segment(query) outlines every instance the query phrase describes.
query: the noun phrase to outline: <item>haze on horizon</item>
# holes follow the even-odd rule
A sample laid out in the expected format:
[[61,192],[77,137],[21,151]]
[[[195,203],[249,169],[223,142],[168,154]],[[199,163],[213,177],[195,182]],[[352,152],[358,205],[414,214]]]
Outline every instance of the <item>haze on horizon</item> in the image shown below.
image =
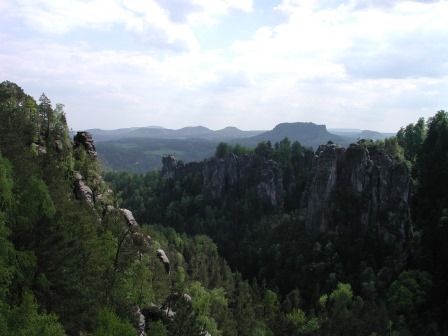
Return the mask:
[[172,129],[201,125],[216,130],[231,126],[244,130],[268,130],[283,122],[311,122],[333,128],[367,129],[385,132],[396,132],[400,127],[434,115],[438,110],[447,109],[448,85],[448,26],[446,22],[448,2],[442,0],[190,0],[1,0],[0,5],[0,81],[11,80],[37,99],[43,91],[54,103],[64,103],[70,128],[76,129],[113,129],[154,125]]

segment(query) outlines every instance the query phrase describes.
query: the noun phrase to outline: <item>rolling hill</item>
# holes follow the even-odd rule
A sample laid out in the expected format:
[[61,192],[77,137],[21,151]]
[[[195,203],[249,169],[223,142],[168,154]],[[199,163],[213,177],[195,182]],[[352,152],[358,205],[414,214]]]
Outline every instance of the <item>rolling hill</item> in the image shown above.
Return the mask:
[[103,168],[107,170],[125,170],[142,173],[154,169],[160,169],[162,165],[162,157],[167,154],[173,154],[183,162],[200,161],[213,155],[217,145],[221,142],[226,142],[233,145],[238,144],[250,148],[254,148],[262,141],[269,141],[273,144],[287,137],[291,142],[298,141],[304,146],[316,149],[320,144],[324,144],[330,141],[345,146],[361,138],[383,139],[387,135],[372,131],[350,130],[334,130],[334,133],[328,131],[325,125],[317,125],[313,123],[296,122],[279,124],[269,131],[244,131],[234,127],[227,127],[223,129],[214,131],[202,126],[186,127],[176,130],[156,126],[127,128],[112,130],[91,129],[86,131],[92,133]]

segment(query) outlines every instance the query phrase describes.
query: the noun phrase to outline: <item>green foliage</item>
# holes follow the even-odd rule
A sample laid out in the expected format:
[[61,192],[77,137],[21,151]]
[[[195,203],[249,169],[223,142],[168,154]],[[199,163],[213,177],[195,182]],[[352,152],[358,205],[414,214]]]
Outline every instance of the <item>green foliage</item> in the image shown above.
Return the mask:
[[2,157],[0,152],[0,212],[11,208],[13,204],[13,184],[12,171],[12,167],[10,163],[7,159]]
[[10,309],[4,312],[6,319],[2,319],[4,324],[6,321],[6,325],[1,326],[2,322],[0,318],[0,330],[3,329],[2,335],[21,336],[52,336],[65,335],[63,328],[58,322],[57,318],[54,314],[40,313],[38,311],[38,307],[31,293],[26,293],[21,304]]
[[203,326],[199,320],[197,313],[192,309],[188,302],[184,300],[179,300],[176,306],[176,317],[170,321],[167,327],[168,334],[174,336],[193,336],[200,335],[204,330]]
[[384,140],[384,151],[399,161],[404,161],[406,157],[405,152],[399,141],[397,137],[389,137]]
[[294,308],[293,311],[286,316],[287,320],[291,321],[296,327],[300,327],[304,325],[306,321],[306,319],[305,312],[302,310],[298,308]]
[[254,336],[272,336],[275,334],[262,322],[257,322],[253,331],[251,335]]
[[29,96],[17,85],[8,81],[0,83],[0,151],[12,161],[19,159],[32,143],[38,140],[39,117],[36,103],[33,98]]
[[256,147],[254,151],[255,153],[256,154],[266,159],[270,159],[273,157],[274,151],[274,150],[270,141],[261,141]]
[[199,314],[204,315],[210,315],[211,310],[213,305],[227,305],[223,289],[219,288],[209,291],[202,286],[200,282],[194,281],[186,290],[192,297],[192,303],[193,307]]
[[216,157],[221,158],[231,153],[231,146],[226,143],[222,142],[220,142],[216,148],[215,155]]
[[[448,247],[448,198],[445,191],[448,184],[448,112],[440,111],[425,124],[423,119],[400,130],[395,137],[366,145],[373,156],[378,148],[400,160],[407,160],[413,172],[412,213],[415,225],[414,238],[402,246],[388,246],[374,237],[355,232],[346,235],[335,233],[311,235],[300,222],[303,215],[298,210],[309,176],[310,161],[313,153],[287,138],[275,143],[262,142],[253,151],[238,145],[218,144],[216,156],[252,154],[255,163],[239,185],[228,187],[221,200],[213,200],[203,189],[203,172],[190,171],[180,178],[165,180],[157,170],[140,174],[113,171],[104,176],[118,192],[119,207],[129,208],[143,227],[130,230],[117,210],[103,214],[104,205],[117,205],[116,197],[108,195],[96,200],[95,209],[73,198],[73,169],[80,172],[95,193],[105,193],[108,186],[101,181],[98,162],[88,156],[83,148],[70,149],[63,104],[52,106],[49,98],[42,94],[38,103],[14,83],[2,82],[0,90],[0,335],[56,335],[84,333],[94,335],[135,335],[134,304],[144,309],[155,305],[175,312],[175,317],[158,316],[147,321],[147,335],[198,335],[206,330],[213,335],[440,335],[447,333],[446,304],[448,297]],[[281,168],[285,192],[285,209],[271,209],[257,199],[257,188],[261,174],[260,165],[265,160],[276,160]],[[345,214],[348,226],[359,204],[346,194],[336,201],[343,207],[351,206]],[[170,260],[171,275],[165,274],[163,265],[154,253],[156,248],[163,248]],[[150,248],[141,238],[152,236]],[[354,159],[358,152],[347,150]],[[184,293],[191,296],[192,301],[185,300]]]
[[268,289],[265,294],[264,301],[265,314],[274,314],[278,312],[279,306],[278,297],[276,293],[269,289]]
[[215,152],[215,156],[219,158],[223,158],[227,155],[232,154],[239,156],[240,156],[253,153],[253,150],[243,146],[239,144],[237,144],[234,146],[232,146],[224,142],[220,142],[217,146]]
[[148,323],[147,330],[147,334],[153,336],[168,336],[167,330],[162,322],[163,321],[158,320],[157,321],[151,322]]
[[318,320],[316,317],[312,317],[314,318],[309,319],[304,325],[300,327],[299,332],[300,334],[307,335],[312,335],[320,329],[320,325]]
[[290,164],[292,152],[291,148],[291,144],[290,140],[286,137],[278,143],[277,141],[274,145],[275,151],[274,156],[274,160],[281,164],[283,168],[287,168]]
[[54,216],[56,212],[55,207],[47,186],[43,181],[32,176],[27,182],[25,187],[18,197],[20,204],[21,213],[19,215],[19,222],[27,228],[30,228],[36,224],[39,220],[48,219]]
[[124,272],[122,287],[126,294],[127,299],[142,307],[147,306],[153,302],[155,298],[153,291],[152,280],[153,276],[149,266],[149,258],[147,255],[143,255],[141,259],[134,261]]
[[136,331],[130,322],[120,319],[115,313],[111,311],[107,308],[103,308],[98,314],[96,321],[98,325],[95,329],[91,334],[93,336],[135,336]]
[[426,127],[424,118],[420,118],[416,124],[409,124],[404,128],[402,127],[398,132],[396,137],[399,144],[404,150],[404,157],[411,162],[415,162],[417,155],[421,154],[422,145],[426,135]]
[[428,302],[428,295],[432,285],[431,277],[428,273],[423,271],[414,270],[412,271],[403,271],[399,276],[397,280],[393,281],[389,288],[388,295],[388,301],[399,314],[409,314]]
[[11,232],[7,225],[8,212],[12,207],[14,202],[13,187],[12,168],[8,160],[2,157],[0,152],[0,309],[2,308],[1,304],[6,299],[8,294],[11,289],[12,283],[14,278],[14,274],[16,270],[16,265],[14,265],[14,260],[16,256],[15,250],[13,245],[8,238]]
[[329,297],[331,302],[332,302],[334,309],[335,312],[338,312],[344,309],[347,309],[348,307],[351,303],[353,299],[353,293],[350,284],[338,283],[337,288],[331,293]]

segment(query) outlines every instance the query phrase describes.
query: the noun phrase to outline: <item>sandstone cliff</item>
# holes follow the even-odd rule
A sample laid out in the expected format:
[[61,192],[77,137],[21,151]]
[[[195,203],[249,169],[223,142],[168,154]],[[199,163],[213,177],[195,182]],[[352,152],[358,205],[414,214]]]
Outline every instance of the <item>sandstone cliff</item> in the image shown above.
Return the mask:
[[[333,232],[338,233],[347,232],[373,235],[386,242],[403,244],[412,234],[410,211],[410,171],[404,163],[399,162],[374,146],[367,147],[362,142],[345,148],[334,144],[320,145],[313,158],[304,157],[302,169],[311,171],[300,201],[297,205],[301,222],[305,225],[308,232]],[[202,176],[202,187],[216,201],[222,200],[226,194],[237,189],[255,188],[260,201],[276,210],[282,209],[284,204],[285,190],[292,190],[293,184],[301,182],[292,178],[283,176],[283,171],[278,163],[255,155],[245,155],[241,156],[227,155],[222,158],[213,157],[200,163],[191,163],[185,164],[171,155],[163,157],[162,176],[171,179],[180,179],[187,174],[200,172]],[[283,182],[288,181],[287,185]]]
[[398,162],[388,155],[374,147],[368,149],[363,143],[351,145],[346,149],[333,144],[320,146],[316,152],[312,168],[311,178],[303,195],[300,207],[300,218],[305,222],[307,230],[313,232],[356,232],[374,234],[384,241],[401,243],[412,235],[410,211],[410,172],[405,164]]
[[[87,168],[83,167],[83,169],[89,176],[88,180],[78,171],[74,171],[73,191],[76,199],[84,203],[89,206],[98,222],[98,226],[102,226],[105,228],[111,226],[121,231],[117,238],[117,246],[114,263],[114,267],[116,272],[120,271],[120,260],[133,256],[140,261],[143,254],[148,254],[152,252],[151,237],[142,233],[140,227],[130,210],[119,208],[115,197],[97,170],[93,167]],[[74,139],[75,148],[82,146],[89,158],[95,162],[97,158],[97,154],[92,137],[88,132],[78,132]],[[140,309],[137,305],[132,304],[132,310],[137,327],[137,334],[141,336],[146,335],[146,320]],[[163,250],[158,250],[157,257],[162,251],[164,258],[160,260],[163,264],[168,274],[170,265],[168,258]]]
[[193,162],[185,164],[172,155],[168,155],[163,158],[162,176],[170,179],[179,178],[189,173],[198,171],[202,173],[202,186],[205,191],[210,193],[214,200],[219,201],[224,197],[225,193],[238,189],[243,190],[252,187],[256,189],[257,196],[261,202],[270,206],[276,209],[282,208],[284,201],[283,174],[279,164],[271,160],[265,160],[255,155],[248,155],[238,156],[231,154],[221,158],[214,157],[199,163]]
[[92,136],[89,132],[81,131],[83,132],[77,132],[77,133],[74,138],[74,141],[75,147],[82,146],[83,146],[87,154],[93,159],[97,157],[96,146],[95,148],[94,142]]

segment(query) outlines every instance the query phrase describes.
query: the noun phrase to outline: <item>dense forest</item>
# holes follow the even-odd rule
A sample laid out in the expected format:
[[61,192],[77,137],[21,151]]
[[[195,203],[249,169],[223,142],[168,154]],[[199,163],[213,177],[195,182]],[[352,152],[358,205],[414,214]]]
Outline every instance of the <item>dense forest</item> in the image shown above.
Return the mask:
[[[387,240],[369,231],[358,229],[356,204],[364,202],[340,186],[332,205],[346,210],[330,213],[347,225],[345,230],[310,230],[303,220],[303,200],[309,191],[316,152],[286,138],[273,144],[263,141],[253,149],[222,143],[217,146],[214,160],[225,160],[230,157],[251,163],[248,174],[216,195],[206,186],[206,178],[200,162],[186,165],[173,174],[157,170],[139,174],[128,172],[102,172],[91,139],[83,132],[71,139],[62,104],[53,105],[43,93],[37,102],[16,84],[5,81],[0,87],[0,335],[335,335],[448,335],[448,196],[445,191],[448,186],[448,112],[440,111],[427,120],[421,119],[399,130],[394,137],[376,141],[362,139],[346,153],[363,151],[389,160],[409,176],[412,227],[401,241]],[[281,203],[268,202],[259,196],[260,179],[265,178],[267,166],[273,167],[282,186]]]

